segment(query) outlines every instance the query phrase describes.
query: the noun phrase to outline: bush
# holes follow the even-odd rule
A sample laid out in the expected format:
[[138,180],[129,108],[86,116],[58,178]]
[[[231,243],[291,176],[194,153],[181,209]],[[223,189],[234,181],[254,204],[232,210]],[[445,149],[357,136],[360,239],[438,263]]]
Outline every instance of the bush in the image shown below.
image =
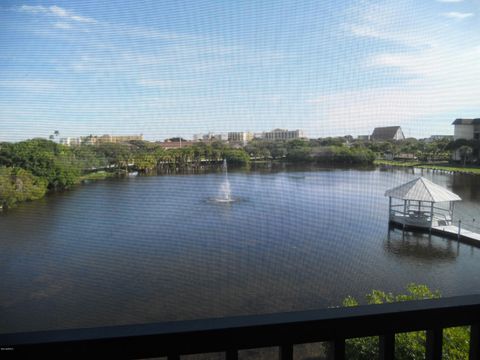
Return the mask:
[[246,151],[242,149],[226,149],[224,152],[224,157],[227,161],[228,164],[245,165],[249,163],[250,159],[250,158]]
[[37,177],[36,177],[26,170],[18,168],[12,168],[0,167],[0,206],[5,207],[11,207],[20,202],[34,200],[42,198],[45,194],[47,190],[47,180]]
[[[407,293],[398,295],[377,290],[373,290],[366,298],[368,304],[379,304],[396,302],[439,298],[441,294],[437,291],[431,291],[426,285],[409,284],[407,287]],[[425,359],[425,351],[426,335],[424,331],[414,332],[396,334],[395,341],[395,360]],[[443,349],[443,359],[467,359],[469,348],[469,327],[456,327],[444,329],[443,334],[444,338]],[[347,340],[346,347],[346,358],[356,360],[369,360],[374,358],[378,358],[378,346],[379,342],[378,337],[366,337]],[[358,306],[357,300],[352,297],[347,297],[343,302],[343,306]]]
[[16,168],[22,168],[28,171],[33,175],[47,180],[49,189],[65,189],[76,183],[80,175],[80,167],[74,159],[72,151],[68,148],[50,141],[42,139],[33,139],[12,144],[10,143],[3,144],[0,148],[0,165]]
[[350,147],[341,145],[343,146],[332,146],[321,148],[318,150],[314,157],[318,163],[327,163],[350,164],[371,164],[375,160],[375,156],[372,150],[362,147]]

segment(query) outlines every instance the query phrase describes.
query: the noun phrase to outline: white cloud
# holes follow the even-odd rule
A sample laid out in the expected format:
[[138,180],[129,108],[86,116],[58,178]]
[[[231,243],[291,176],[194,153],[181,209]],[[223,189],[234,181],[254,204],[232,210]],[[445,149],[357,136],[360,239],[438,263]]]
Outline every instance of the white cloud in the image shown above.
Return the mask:
[[[429,28],[423,24],[411,24],[407,31],[401,31],[395,26],[393,18],[386,16],[387,21],[378,21],[375,17],[363,16],[350,29],[353,35],[405,45],[412,42],[404,34],[413,34],[423,40],[426,46],[404,48],[396,46],[389,50],[384,49],[383,53],[371,55],[366,58],[359,73],[379,71],[397,81],[388,86],[367,88],[337,92],[311,98],[308,102],[314,106],[317,119],[323,119],[318,121],[319,131],[334,134],[341,134],[346,132],[369,133],[374,126],[410,124],[417,134],[422,126],[421,120],[436,118],[442,119],[446,114],[460,114],[467,109],[480,109],[480,61],[480,48],[473,38],[467,42],[452,41],[454,37],[451,28]],[[388,7],[382,10],[389,14]]]
[[68,23],[62,22],[58,22],[53,25],[56,28],[62,29],[66,29],[67,30],[72,28],[72,26]]
[[35,14],[43,14],[51,16],[55,16],[74,21],[78,22],[87,23],[96,23],[95,19],[82,16],[78,15],[73,12],[57,6],[55,5],[48,7],[39,5],[39,6],[22,5],[18,9],[19,11],[24,12]]
[[442,16],[449,18],[451,18],[457,20],[461,20],[474,16],[474,13],[470,13],[452,12],[448,12],[446,13],[442,13]]
[[459,3],[465,1],[463,0],[436,0],[437,2],[446,3]]
[[433,48],[428,50],[411,54],[386,54],[375,56],[368,65],[374,67],[391,67],[404,74],[410,75],[411,79],[394,86],[364,89],[340,92],[317,97],[308,101],[316,107],[318,117],[326,119],[328,124],[337,124],[330,130],[338,132],[344,123],[344,130],[359,128],[366,131],[376,126],[389,125],[400,125],[416,123],[415,128],[422,128],[418,120],[439,116],[446,113],[458,113],[467,108],[480,108],[480,63],[478,59],[480,55],[480,48],[471,48],[460,53],[448,48],[439,49]]
[[419,12],[419,8],[416,2],[408,1],[395,1],[384,3],[376,3],[361,1],[350,7],[346,15],[346,19],[343,28],[353,36],[387,41],[396,46],[401,45],[406,47],[415,48],[430,46],[436,41],[435,36],[424,36],[427,30],[431,30],[431,24],[424,23],[419,19],[425,19]]
[[42,6],[38,6],[22,5],[19,9],[20,11],[34,13],[44,13],[48,12],[48,9],[46,7]]

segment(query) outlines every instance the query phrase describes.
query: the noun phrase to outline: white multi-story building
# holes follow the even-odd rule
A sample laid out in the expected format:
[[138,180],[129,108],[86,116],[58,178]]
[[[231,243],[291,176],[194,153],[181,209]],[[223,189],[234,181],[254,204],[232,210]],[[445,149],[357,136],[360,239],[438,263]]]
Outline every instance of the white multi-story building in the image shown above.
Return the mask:
[[275,129],[271,131],[263,133],[262,138],[263,138],[267,140],[290,140],[295,139],[304,138],[305,136],[302,130],[297,130]]
[[205,142],[218,140],[223,141],[227,141],[228,139],[228,134],[224,133],[216,133],[210,132],[206,134],[194,134],[193,136],[193,140],[196,141],[205,141]]
[[80,145],[81,143],[81,142],[80,138],[66,137],[64,138],[60,138],[59,142],[61,145],[70,146]]
[[452,124],[454,127],[454,140],[463,139],[470,140],[474,139],[475,140],[480,140],[480,118],[470,119],[462,119],[460,118],[455,120]]
[[[455,120],[452,124],[454,127],[454,140],[464,139],[467,140],[480,140],[480,118],[470,119],[464,119],[460,118]],[[463,157],[459,149],[458,149],[453,152],[453,160],[462,161]],[[472,157],[474,159],[480,157],[480,154],[478,150],[474,150]]]

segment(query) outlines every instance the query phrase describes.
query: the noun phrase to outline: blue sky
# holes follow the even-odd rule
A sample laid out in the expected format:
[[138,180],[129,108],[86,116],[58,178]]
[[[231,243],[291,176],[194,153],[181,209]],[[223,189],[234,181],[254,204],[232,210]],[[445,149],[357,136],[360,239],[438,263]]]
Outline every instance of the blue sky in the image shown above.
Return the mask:
[[143,134],[147,140],[159,140],[179,134],[190,139],[194,133],[248,130],[258,132],[278,127],[304,130],[309,137],[368,134],[376,126],[401,124],[407,136],[423,137],[432,134],[448,134],[453,132],[451,121],[458,117],[480,117],[480,0],[310,1],[98,1],[4,1],[0,3],[0,141],[14,141],[39,136],[46,137],[57,129],[63,137],[93,134]]

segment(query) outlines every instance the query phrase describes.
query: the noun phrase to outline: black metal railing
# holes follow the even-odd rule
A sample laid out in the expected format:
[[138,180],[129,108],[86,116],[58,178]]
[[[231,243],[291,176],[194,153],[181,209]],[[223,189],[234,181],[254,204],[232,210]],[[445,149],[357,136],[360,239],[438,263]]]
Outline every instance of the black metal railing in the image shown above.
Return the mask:
[[161,323],[109,327],[6,334],[0,334],[1,356],[8,355],[19,357],[49,358],[53,357],[72,358],[141,358],[165,356],[169,359],[179,359],[181,355],[203,353],[224,352],[227,359],[238,359],[238,350],[278,346],[280,359],[292,359],[294,345],[299,344],[328,341],[333,343],[333,355],[336,360],[345,358],[345,339],[378,335],[380,339],[380,359],[394,359],[396,333],[426,330],[426,359],[442,359],[442,332],[444,328],[458,326],[471,326],[469,359],[480,360],[480,295],[467,296],[354,307],[332,308],[308,311]]

